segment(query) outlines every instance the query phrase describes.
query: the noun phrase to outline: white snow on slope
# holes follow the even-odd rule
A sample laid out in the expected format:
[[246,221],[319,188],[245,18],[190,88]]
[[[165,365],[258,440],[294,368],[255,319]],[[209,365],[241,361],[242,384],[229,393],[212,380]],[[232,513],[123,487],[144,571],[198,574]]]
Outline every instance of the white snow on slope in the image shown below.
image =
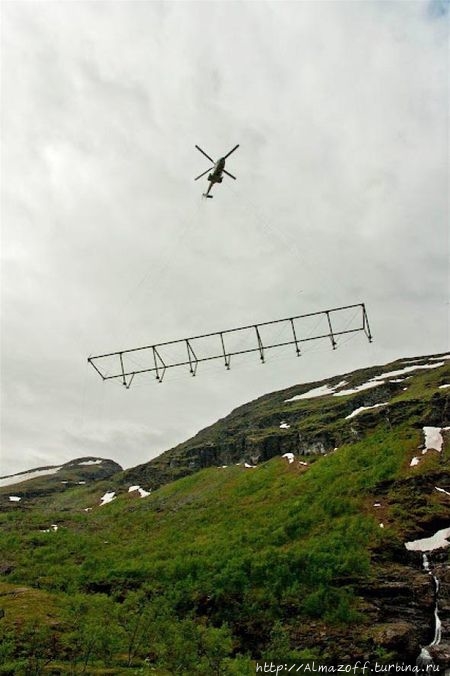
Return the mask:
[[409,550],[414,551],[420,551],[424,552],[428,551],[432,551],[439,548],[444,548],[449,546],[448,538],[450,538],[450,528],[446,528],[436,532],[433,536],[405,543],[405,547]]
[[450,492],[445,490],[446,489],[441,488],[436,486],[435,489],[436,490],[439,492],[443,493],[450,496]]
[[450,387],[450,384],[442,384],[444,385],[440,385],[439,388],[440,389],[445,389],[449,387]]
[[294,459],[294,455],[292,452],[288,452],[284,454],[281,457],[287,459],[289,464],[293,463],[295,458]]
[[14,502],[19,502],[21,499],[21,497],[15,496],[9,496],[9,501]]
[[373,378],[374,381],[382,379],[394,377],[408,373],[410,373],[416,370],[423,370],[437,368],[444,365],[444,362],[437,362],[437,363],[411,366],[401,369],[389,372],[383,373]]
[[251,465],[247,463],[244,464],[245,468],[256,468],[256,466],[255,465]]
[[432,361],[449,360],[450,358],[450,354],[448,354],[438,357],[431,357],[430,360]]
[[360,407],[347,416],[346,417],[345,419],[349,419],[354,417],[358,415],[362,412],[368,410],[374,409],[380,407],[388,405],[388,402],[384,402],[386,403],[381,403],[370,406],[364,407]]
[[129,487],[128,492],[132,492],[136,491],[139,492],[140,497],[143,498],[148,496],[149,494],[150,496],[150,492],[145,491],[144,489],[137,485],[135,486],[133,486]]
[[285,422],[283,422],[279,425],[280,429],[289,429],[290,427],[290,425]]
[[[442,428],[427,426],[423,427],[424,439],[424,445],[425,447],[422,451],[422,455],[424,455],[430,450],[435,450],[441,453],[443,442],[442,431],[446,431],[450,428],[446,427]],[[415,466],[420,462],[420,458],[415,457],[410,461],[410,466]]]
[[441,432],[441,428],[433,427],[423,427],[423,429],[425,440],[425,447],[421,454],[425,454],[429,450],[433,449],[441,452],[443,443],[443,438]]
[[445,364],[441,361],[433,364],[429,363],[424,365],[418,365],[406,367],[405,368],[389,372],[382,373],[374,377],[365,383],[352,389],[344,390],[339,392],[335,392],[333,396],[345,396],[351,394],[353,394],[384,384],[386,378],[395,378],[396,376],[405,374],[420,369],[430,369],[437,368]]
[[106,492],[102,498],[101,499],[100,505],[103,505],[113,501],[115,498],[115,492]]
[[57,473],[62,467],[55,467],[51,468],[31,471],[0,478],[0,487],[16,484],[36,478],[43,476],[50,475]]
[[101,464],[103,461],[100,459],[96,459],[98,460],[92,460],[80,462],[79,461],[78,465],[94,465]]
[[293,401],[301,400],[311,398],[323,396],[325,395],[332,394],[335,388],[331,388],[327,383],[326,385],[315,388],[305,393],[298,395],[296,395],[289,399],[285,400],[285,403]]
[[[368,381],[354,388],[337,391],[346,384],[345,379],[333,387],[328,384],[314,388],[302,394],[294,396],[288,399],[284,403],[305,399],[323,396],[332,394],[334,396],[345,396],[353,394],[385,384],[385,379],[392,378],[412,372],[421,369],[430,369],[437,368],[444,365],[443,359],[447,357],[441,357],[437,363],[417,364],[393,371],[379,374]],[[398,379],[391,382],[402,382]]]
[[382,381],[378,382],[369,381],[365,383],[352,389],[342,390],[338,392],[335,392],[333,396],[345,396],[376,387],[385,383]]
[[337,390],[341,388],[347,384],[347,380],[343,380],[333,386],[331,386],[328,384],[314,388],[305,393],[295,396],[289,399],[285,400],[285,403],[298,400],[313,398],[327,395],[332,394]]

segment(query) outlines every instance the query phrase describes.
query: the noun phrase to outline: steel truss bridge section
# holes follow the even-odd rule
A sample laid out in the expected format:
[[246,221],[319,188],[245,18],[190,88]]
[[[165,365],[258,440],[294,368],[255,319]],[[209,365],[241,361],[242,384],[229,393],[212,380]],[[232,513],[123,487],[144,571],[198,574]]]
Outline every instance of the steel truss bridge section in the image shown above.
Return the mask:
[[249,353],[258,353],[261,363],[265,362],[267,350],[293,345],[295,355],[300,356],[302,343],[324,339],[329,340],[333,350],[338,346],[337,339],[342,336],[363,331],[369,342],[373,342],[364,302],[291,317],[204,334],[176,340],[88,357],[88,361],[103,380],[119,379],[128,390],[135,376],[152,372],[158,382],[162,383],[167,369],[178,367],[187,367],[192,376],[196,376],[198,365],[203,362],[221,359],[226,369],[230,369],[232,357]]

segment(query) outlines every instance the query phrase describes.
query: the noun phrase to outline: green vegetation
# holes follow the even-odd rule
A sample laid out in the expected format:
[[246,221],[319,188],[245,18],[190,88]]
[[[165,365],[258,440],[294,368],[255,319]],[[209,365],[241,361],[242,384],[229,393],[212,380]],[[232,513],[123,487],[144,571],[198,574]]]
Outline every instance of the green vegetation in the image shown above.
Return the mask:
[[[309,467],[275,457],[252,470],[234,464],[226,468],[210,467],[163,486],[144,499],[124,493],[107,506],[98,506],[102,488],[95,484],[55,493],[26,505],[13,505],[0,514],[0,548],[10,571],[0,584],[0,606],[6,613],[0,621],[0,674],[82,673],[95,674],[147,673],[160,674],[252,674],[251,659],[265,657],[297,659],[327,655],[311,630],[311,643],[305,644],[297,636],[300,627],[318,626],[323,633],[352,630],[362,637],[368,622],[359,590],[378,573],[371,555],[402,539],[420,515],[424,520],[438,518],[445,512],[439,494],[423,500],[425,482],[415,483],[415,477],[448,470],[447,452],[430,454],[417,469],[408,464],[422,441],[416,405],[410,410],[406,394],[396,393],[396,406],[406,407],[403,419],[398,412],[395,424],[382,412],[357,419],[359,434],[326,455],[309,459]],[[299,411],[307,411],[318,430],[348,428],[353,423],[342,418],[342,407],[352,411],[356,405],[327,397],[325,406],[317,400],[292,402]],[[430,373],[415,377],[413,402],[420,401],[432,415],[435,390],[429,394]],[[382,492],[386,503],[383,530],[373,501]],[[255,408],[268,416],[269,398],[263,398]],[[59,530],[44,532],[54,523]],[[380,655],[384,648],[373,646]]]

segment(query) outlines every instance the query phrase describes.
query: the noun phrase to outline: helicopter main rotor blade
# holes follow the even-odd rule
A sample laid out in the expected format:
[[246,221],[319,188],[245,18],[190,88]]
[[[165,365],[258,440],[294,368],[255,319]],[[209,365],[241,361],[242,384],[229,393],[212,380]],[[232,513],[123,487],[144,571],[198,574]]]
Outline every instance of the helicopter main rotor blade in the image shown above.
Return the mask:
[[236,180],[236,177],[229,172],[227,170],[223,169],[223,173],[227,174],[229,176],[235,180]]
[[239,146],[239,144],[237,145],[222,158],[225,159],[229,157]]
[[208,159],[214,164],[216,162],[208,155],[197,145],[194,146]]
[[194,179],[195,181],[202,177],[206,174],[212,169],[214,168],[212,167],[211,167],[205,171]]

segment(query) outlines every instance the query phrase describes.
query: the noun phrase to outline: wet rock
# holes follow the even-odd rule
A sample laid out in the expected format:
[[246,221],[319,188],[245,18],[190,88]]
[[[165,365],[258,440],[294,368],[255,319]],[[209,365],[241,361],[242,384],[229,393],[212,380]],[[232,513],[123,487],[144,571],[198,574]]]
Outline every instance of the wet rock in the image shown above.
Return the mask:
[[450,667],[450,643],[441,643],[436,646],[429,646],[427,649],[431,656],[435,665],[440,667],[441,669],[445,669]]

